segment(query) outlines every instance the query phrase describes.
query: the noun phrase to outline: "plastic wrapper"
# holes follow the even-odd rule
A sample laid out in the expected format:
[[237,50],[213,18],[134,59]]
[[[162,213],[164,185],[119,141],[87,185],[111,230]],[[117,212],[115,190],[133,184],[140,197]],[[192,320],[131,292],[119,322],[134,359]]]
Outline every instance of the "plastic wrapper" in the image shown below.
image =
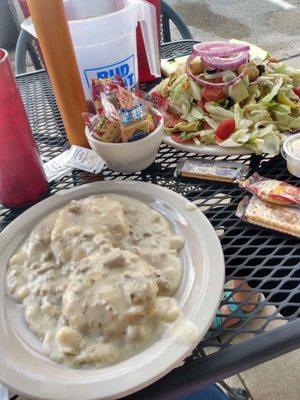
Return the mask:
[[168,109],[168,98],[162,96],[162,94],[157,91],[152,91],[148,93],[139,89],[135,89],[134,94],[138,97],[149,103],[150,105],[160,112],[163,116],[167,113]]
[[240,182],[239,186],[247,190],[253,194],[268,202],[277,204],[282,205],[296,205],[300,206],[300,188],[281,181],[265,178],[260,176],[260,175],[256,173],[244,181]]
[[103,103],[102,105],[103,98],[103,94],[110,96],[109,101],[113,101],[115,94],[116,90],[120,87],[124,88],[125,86],[123,79],[118,75],[113,78],[99,79],[91,79],[91,89],[92,99],[94,104],[95,110],[97,114],[102,115],[103,111]]
[[249,172],[249,167],[243,163],[227,161],[218,161],[208,160],[196,158],[187,158],[181,160],[177,165],[175,172],[175,176],[187,177],[201,179],[233,183],[238,182],[245,178]]
[[246,196],[239,204],[237,209],[236,216],[247,222],[293,236],[300,238],[300,209],[298,208],[279,205],[266,202],[255,196]]

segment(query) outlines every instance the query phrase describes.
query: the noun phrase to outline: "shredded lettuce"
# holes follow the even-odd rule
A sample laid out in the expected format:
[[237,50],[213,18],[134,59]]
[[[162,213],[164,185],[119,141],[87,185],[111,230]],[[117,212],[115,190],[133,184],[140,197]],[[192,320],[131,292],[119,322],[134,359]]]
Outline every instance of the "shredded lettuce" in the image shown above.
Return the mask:
[[286,74],[288,66],[286,62],[280,62],[278,63],[271,63],[269,64],[270,68],[271,68],[278,74]]
[[293,83],[295,87],[300,86],[300,70],[293,70],[289,72],[289,76],[293,79]]
[[188,79],[188,75],[184,74],[177,77],[171,86],[169,94],[169,107],[174,111],[180,115],[187,115],[190,111],[192,104],[193,99]]
[[203,120],[205,116],[201,109],[195,105],[193,104],[187,116],[183,116],[181,117],[189,122],[192,122],[196,121]]
[[257,154],[268,153],[266,154],[275,155],[279,153],[279,151],[281,142],[280,137],[277,133],[276,125],[270,123],[267,127],[259,128],[253,130],[249,139],[245,145],[250,148]]
[[251,120],[245,118],[244,115],[244,111],[240,106],[239,104],[235,104],[233,108],[234,114],[235,125],[237,129],[247,129],[253,124]]
[[202,141],[206,144],[211,144],[215,143],[215,131],[213,129],[209,129],[207,130],[202,130],[199,135]]
[[191,92],[193,99],[197,100],[198,102],[201,98],[201,89],[199,85],[192,79],[189,76],[188,81],[190,85],[191,91]]
[[241,145],[245,144],[249,140],[251,135],[249,131],[249,129],[245,128],[243,129],[239,129],[233,133],[230,137],[233,141]]
[[165,133],[166,131],[167,135],[170,135],[175,132],[185,132],[190,133],[199,131],[200,127],[201,127],[201,123],[197,122],[181,122],[175,125],[174,127],[170,128],[165,128]]
[[216,103],[207,103],[205,107],[206,110],[210,113],[212,118],[216,120],[221,120],[225,119],[234,118],[234,113],[220,106]]
[[211,118],[207,116],[205,116],[204,119],[210,127],[214,129],[215,130],[218,126],[220,124]]
[[263,109],[254,110],[250,111],[249,115],[249,119],[251,120],[253,124],[255,124],[262,121],[267,121],[268,123],[272,121],[272,117],[271,116],[267,110],[262,108]]
[[300,129],[300,117],[296,118],[292,118],[292,119],[289,124],[288,129],[289,130]]
[[280,77],[279,77],[276,83],[273,87],[270,93],[261,99],[261,103],[264,104],[270,103],[272,99],[276,96],[283,83],[283,79]]

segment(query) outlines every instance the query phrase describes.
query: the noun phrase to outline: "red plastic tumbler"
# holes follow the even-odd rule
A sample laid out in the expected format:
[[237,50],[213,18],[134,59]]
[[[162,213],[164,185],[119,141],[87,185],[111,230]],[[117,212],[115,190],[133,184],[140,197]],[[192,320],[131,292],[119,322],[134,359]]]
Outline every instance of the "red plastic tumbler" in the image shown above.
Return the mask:
[[[145,83],[153,81],[157,78],[151,74],[149,67],[145,48],[142,34],[140,24],[138,24],[137,31],[137,45],[138,67],[138,74],[140,83]],[[147,0],[147,2],[155,6],[156,10],[157,29],[158,35],[159,45],[160,47],[160,24],[161,4],[161,0]]]
[[7,208],[13,208],[22,207],[31,204],[44,194],[48,186],[37,150],[29,123],[20,94],[18,90],[7,52],[0,48],[0,203]]

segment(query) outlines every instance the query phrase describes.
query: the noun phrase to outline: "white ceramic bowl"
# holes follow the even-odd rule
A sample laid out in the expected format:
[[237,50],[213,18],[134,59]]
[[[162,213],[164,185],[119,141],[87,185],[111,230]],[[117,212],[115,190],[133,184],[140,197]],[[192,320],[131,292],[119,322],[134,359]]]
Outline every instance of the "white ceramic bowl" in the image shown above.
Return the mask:
[[[87,127],[85,131],[89,144],[94,151],[105,160],[109,168],[117,172],[128,173],[132,173],[143,170],[152,164],[156,158],[159,147],[161,143],[164,131],[164,123],[162,117],[157,127],[151,134],[144,138],[133,142],[125,143],[110,143],[102,142],[94,138]],[[161,116],[161,114],[155,110],[152,110],[154,114]]]

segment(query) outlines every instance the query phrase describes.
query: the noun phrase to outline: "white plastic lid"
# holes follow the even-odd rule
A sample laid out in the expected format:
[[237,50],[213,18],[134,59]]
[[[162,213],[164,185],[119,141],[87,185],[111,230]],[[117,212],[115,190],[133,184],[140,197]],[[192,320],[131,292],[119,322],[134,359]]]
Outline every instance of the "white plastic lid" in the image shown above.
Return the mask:
[[300,133],[298,133],[292,135],[285,139],[284,143],[283,143],[281,151],[282,155],[286,160],[295,164],[299,164],[300,166]]

